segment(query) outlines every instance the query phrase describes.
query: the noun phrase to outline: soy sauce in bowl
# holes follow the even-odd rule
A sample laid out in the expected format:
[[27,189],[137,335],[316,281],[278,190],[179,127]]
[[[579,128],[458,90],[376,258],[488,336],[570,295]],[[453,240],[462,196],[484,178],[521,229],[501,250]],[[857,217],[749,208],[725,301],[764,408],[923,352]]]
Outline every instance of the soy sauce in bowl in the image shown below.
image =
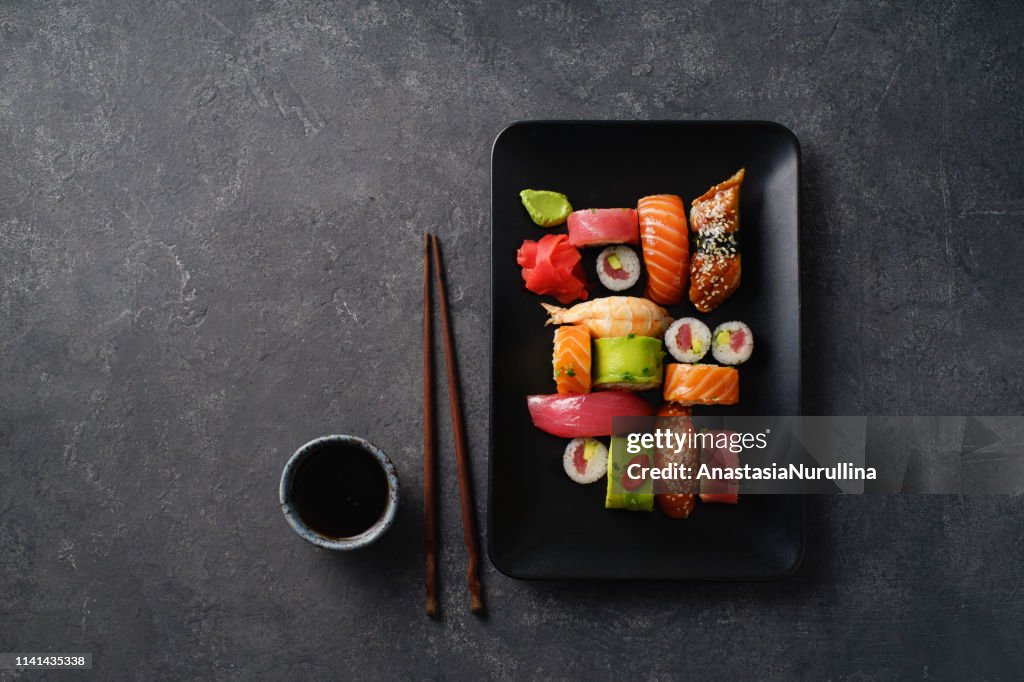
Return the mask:
[[289,522],[301,536],[317,545],[333,549],[354,549],[371,543],[390,526],[397,500],[397,478],[392,464],[382,452],[367,441],[351,436],[330,436],[310,442],[298,450],[286,466],[281,488],[282,507]]

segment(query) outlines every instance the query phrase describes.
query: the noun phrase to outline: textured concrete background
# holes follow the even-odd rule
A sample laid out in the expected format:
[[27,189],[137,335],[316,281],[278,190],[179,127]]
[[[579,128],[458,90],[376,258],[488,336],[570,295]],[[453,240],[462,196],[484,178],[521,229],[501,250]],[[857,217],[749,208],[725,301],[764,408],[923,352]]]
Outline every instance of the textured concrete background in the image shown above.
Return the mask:
[[[1024,667],[1024,498],[812,499],[807,558],[796,578],[773,584],[523,584],[486,570],[489,618],[467,615],[454,472],[444,430],[444,620],[431,623],[422,614],[419,373],[419,235],[432,227],[445,239],[481,514],[485,504],[489,148],[502,126],[522,118],[765,118],[790,126],[803,143],[803,248],[807,405],[813,413],[1023,414],[1024,174],[1023,14],[1018,3],[902,3],[638,3],[521,3],[502,9],[448,1],[418,10],[387,2],[127,2],[2,4],[0,16],[0,650],[90,650],[104,678],[261,677],[622,676],[907,677],[1012,677]],[[357,556],[335,556],[308,546],[289,531],[274,500],[280,468],[295,446],[334,430],[365,435],[392,455],[407,486],[397,526],[381,544]]]

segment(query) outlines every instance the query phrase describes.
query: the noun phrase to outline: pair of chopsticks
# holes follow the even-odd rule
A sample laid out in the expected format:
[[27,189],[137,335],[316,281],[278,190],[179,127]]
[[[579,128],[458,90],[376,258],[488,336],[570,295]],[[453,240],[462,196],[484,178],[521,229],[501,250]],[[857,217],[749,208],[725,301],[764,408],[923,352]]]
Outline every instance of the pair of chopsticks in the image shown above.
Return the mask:
[[463,534],[468,555],[467,582],[470,595],[470,611],[480,614],[484,609],[481,583],[478,576],[479,560],[471,474],[469,468],[468,453],[460,399],[455,350],[438,238],[427,232],[424,242],[423,305],[423,346],[424,490],[426,573],[426,612],[430,617],[438,616],[440,609],[437,594],[437,517],[435,488],[436,470],[433,362],[430,282],[431,254],[433,259],[434,281],[438,294],[447,374],[448,390],[458,476]]

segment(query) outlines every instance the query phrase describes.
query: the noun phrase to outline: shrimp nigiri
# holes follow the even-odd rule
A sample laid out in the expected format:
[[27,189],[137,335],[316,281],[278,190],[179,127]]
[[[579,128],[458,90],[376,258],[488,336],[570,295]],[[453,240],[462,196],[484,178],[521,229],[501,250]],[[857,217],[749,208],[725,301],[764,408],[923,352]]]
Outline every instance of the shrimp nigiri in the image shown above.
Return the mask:
[[548,304],[541,304],[550,316],[546,324],[579,324],[585,326],[595,338],[621,337],[632,334],[657,338],[662,338],[672,320],[665,309],[646,299],[635,297],[612,296],[581,303],[567,309]]

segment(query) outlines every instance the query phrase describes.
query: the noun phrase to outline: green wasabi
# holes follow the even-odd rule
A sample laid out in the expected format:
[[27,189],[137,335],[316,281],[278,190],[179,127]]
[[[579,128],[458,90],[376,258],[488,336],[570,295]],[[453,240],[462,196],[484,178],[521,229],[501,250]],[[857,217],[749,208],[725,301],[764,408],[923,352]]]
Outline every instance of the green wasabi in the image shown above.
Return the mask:
[[566,195],[554,191],[525,189],[521,191],[519,195],[524,206],[535,224],[544,227],[553,227],[564,223],[573,209]]

